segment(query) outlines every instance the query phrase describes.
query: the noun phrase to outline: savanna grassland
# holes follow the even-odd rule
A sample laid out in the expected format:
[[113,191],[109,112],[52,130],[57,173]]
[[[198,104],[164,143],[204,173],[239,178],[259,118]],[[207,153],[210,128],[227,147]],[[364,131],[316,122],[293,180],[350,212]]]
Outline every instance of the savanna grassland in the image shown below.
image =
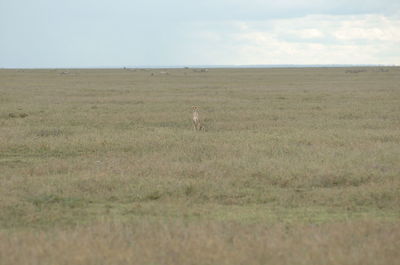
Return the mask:
[[[217,69],[206,71],[192,69],[144,69],[0,70],[0,264],[271,264],[399,264],[400,250],[400,67],[366,67],[362,68]],[[198,106],[206,131],[197,132],[192,129],[191,110],[193,105]]]

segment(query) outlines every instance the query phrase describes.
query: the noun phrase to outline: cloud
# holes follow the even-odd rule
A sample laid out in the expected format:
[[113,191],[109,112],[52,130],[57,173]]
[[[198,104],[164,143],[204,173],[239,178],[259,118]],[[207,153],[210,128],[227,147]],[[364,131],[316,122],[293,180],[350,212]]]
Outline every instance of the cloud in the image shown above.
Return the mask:
[[372,15],[368,15],[360,18],[356,18],[352,20],[345,20],[340,22],[340,27],[335,31],[334,35],[337,39],[345,41],[358,40],[377,41],[400,42],[400,19],[390,19],[386,17],[382,16]]
[[[307,15],[319,14],[326,15],[352,15],[369,14],[398,15],[400,8],[400,1],[396,0],[296,0],[205,0],[188,3],[188,1],[182,0],[171,0],[167,2],[169,6],[176,8],[181,11],[177,17],[181,15],[185,16],[189,20],[212,20],[216,21],[229,20],[256,21],[260,21],[269,19],[288,18],[303,17]],[[170,18],[169,14],[175,13],[163,13]]]
[[293,30],[289,33],[301,39],[319,39],[324,37],[326,35],[321,30],[314,28],[307,28],[303,29],[300,29],[295,31]]
[[[198,35],[198,49],[207,52],[210,46],[215,48],[213,53],[217,56],[211,63],[224,61],[222,64],[400,64],[400,19],[381,15],[343,15],[339,16],[325,15],[311,15],[299,18],[279,19],[253,22],[239,21],[225,22],[224,24],[227,29],[223,32],[219,31],[214,31],[210,28],[204,29],[202,35]],[[207,43],[207,49],[201,49],[201,43]],[[216,49],[224,49],[219,54]],[[224,55],[218,58],[218,54]],[[220,44],[223,39],[224,45]],[[208,58],[205,54],[203,58]]]
[[74,67],[140,65],[231,64],[306,63],[368,63],[399,64],[400,14],[400,0],[395,0],[208,0],[197,1],[177,0],[153,0],[141,1],[119,0],[71,0],[67,1],[45,0],[14,0],[12,1],[0,1],[0,67]]

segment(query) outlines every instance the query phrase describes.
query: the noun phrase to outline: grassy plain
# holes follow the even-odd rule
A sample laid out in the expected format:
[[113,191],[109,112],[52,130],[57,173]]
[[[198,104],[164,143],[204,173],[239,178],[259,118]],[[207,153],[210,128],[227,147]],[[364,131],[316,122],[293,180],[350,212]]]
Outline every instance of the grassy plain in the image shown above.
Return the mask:
[[[203,72],[192,69],[142,69],[0,70],[0,264],[397,264],[400,255],[400,67],[366,67],[362,68],[215,69]],[[194,104],[198,106],[207,132],[194,132],[191,126],[191,108]]]

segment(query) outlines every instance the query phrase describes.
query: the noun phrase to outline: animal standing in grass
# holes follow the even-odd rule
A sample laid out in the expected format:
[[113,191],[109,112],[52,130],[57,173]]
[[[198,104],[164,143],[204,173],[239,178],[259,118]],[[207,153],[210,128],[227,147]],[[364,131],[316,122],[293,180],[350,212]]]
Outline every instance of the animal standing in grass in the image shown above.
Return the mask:
[[193,127],[195,131],[197,131],[204,130],[204,126],[201,123],[199,116],[198,107],[196,106],[194,106],[192,107],[193,111],[193,119],[192,117]]

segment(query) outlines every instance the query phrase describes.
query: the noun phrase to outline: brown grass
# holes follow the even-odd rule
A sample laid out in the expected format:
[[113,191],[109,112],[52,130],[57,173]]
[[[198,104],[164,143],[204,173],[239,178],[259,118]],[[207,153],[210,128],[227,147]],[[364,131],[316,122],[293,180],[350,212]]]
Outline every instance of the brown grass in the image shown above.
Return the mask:
[[[189,69],[168,69],[168,75],[159,73],[161,69],[111,70],[72,69],[61,75],[64,70],[0,70],[0,201],[1,257],[5,264],[37,263],[66,264],[68,257],[74,257],[74,264],[93,263],[127,263],[130,259],[142,264],[202,264],[239,263],[303,264],[316,263],[339,264],[394,264],[398,257],[392,250],[398,240],[398,223],[400,219],[400,115],[400,67],[377,68],[367,67],[358,69],[334,68],[287,69],[210,69],[206,72]],[[199,133],[192,130],[191,109],[193,105],[199,106],[207,132]],[[144,245],[129,245],[123,234],[130,234]],[[236,233],[233,244],[229,238]],[[80,240],[85,247],[78,248]]]
[[362,265],[377,264],[393,265],[398,263],[400,256],[400,228],[398,224],[388,224],[363,221],[365,222],[331,224],[316,226],[305,225],[288,226],[278,225],[274,226],[207,223],[198,224],[194,223],[126,224],[101,223],[86,227],[55,231],[0,233],[0,264],[8,264],[112,264],[225,264],[229,265],[240,264],[325,264],[329,265],[358,264]]

